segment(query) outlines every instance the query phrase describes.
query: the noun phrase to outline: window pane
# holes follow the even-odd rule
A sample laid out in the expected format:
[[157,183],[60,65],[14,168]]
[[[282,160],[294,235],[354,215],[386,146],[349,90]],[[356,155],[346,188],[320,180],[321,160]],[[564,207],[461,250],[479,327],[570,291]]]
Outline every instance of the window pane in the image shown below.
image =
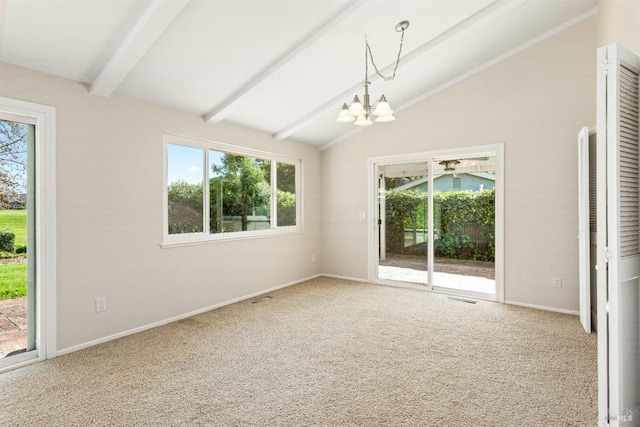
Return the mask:
[[27,179],[27,130],[29,125],[16,121],[0,120],[0,209],[21,209],[26,207]]
[[271,196],[270,175],[271,162],[268,160],[210,150],[209,154],[210,180],[210,233],[221,233],[270,229],[270,200]]
[[277,226],[296,226],[296,221],[296,174],[295,165],[278,162],[277,165]]
[[168,169],[167,174],[168,196],[168,234],[177,234],[203,232],[204,225],[203,210],[203,178],[204,150],[202,149],[173,144],[167,144]]

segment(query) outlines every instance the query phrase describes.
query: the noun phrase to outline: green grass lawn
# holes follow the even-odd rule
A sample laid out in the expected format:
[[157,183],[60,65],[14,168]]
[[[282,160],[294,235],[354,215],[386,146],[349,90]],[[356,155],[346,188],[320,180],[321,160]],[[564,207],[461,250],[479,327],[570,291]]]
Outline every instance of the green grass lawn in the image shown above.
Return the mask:
[[26,279],[27,273],[26,266],[27,266],[26,262],[17,263],[0,264],[0,300],[16,298],[26,296]]
[[[26,295],[26,262],[21,262],[17,263],[0,264],[0,300],[22,297]],[[0,229],[6,229],[12,231],[15,235],[15,247],[27,245],[27,210],[0,210]]]
[[15,235],[15,247],[27,245],[27,209],[15,210],[0,210],[0,229],[6,229],[12,231]]

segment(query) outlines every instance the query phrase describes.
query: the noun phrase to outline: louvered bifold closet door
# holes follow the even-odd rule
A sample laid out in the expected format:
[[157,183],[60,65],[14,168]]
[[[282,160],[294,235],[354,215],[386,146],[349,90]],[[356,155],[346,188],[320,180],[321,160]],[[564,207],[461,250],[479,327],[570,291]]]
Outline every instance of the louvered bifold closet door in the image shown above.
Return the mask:
[[[606,394],[600,389],[599,396],[600,422],[608,422],[611,427],[640,425],[640,167],[640,114],[640,57],[616,45],[611,45],[598,50],[599,61],[602,66],[598,78],[598,195],[598,274],[598,293],[599,387],[606,380],[607,387]],[[603,111],[601,100],[606,85],[606,104]],[[599,350],[606,346],[606,355]],[[602,407],[606,399],[609,408]],[[601,273],[606,272],[604,279]],[[603,370],[607,372],[606,379]]]
[[620,116],[619,168],[620,198],[620,257],[640,255],[640,199],[639,134],[639,77],[636,71],[623,64],[620,69],[620,98],[619,102],[620,108],[619,112]]
[[[589,229],[590,233],[597,233],[597,156],[596,135],[590,135],[589,140],[589,160],[588,158],[589,164],[588,172],[589,178],[588,188],[589,194]],[[591,240],[595,243],[595,237],[593,235]]]
[[619,106],[618,129],[619,135],[617,164],[618,174],[618,254],[613,254],[616,259],[617,279],[618,316],[612,320],[617,323],[619,338],[618,344],[620,355],[617,366],[612,366],[622,378],[617,391],[612,396],[619,406],[615,408],[619,418],[619,426],[640,426],[640,264],[640,180],[639,105],[639,88],[640,64],[636,63],[634,68],[622,62],[619,69]]

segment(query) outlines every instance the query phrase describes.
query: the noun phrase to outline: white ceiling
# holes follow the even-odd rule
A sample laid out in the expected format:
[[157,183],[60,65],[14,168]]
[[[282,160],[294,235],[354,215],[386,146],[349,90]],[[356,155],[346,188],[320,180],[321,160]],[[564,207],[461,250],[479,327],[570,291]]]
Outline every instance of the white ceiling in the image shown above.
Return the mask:
[[[456,81],[596,13],[597,0],[183,0],[0,0],[0,61],[84,82],[96,96],[109,96],[114,92],[173,107],[202,116],[208,123],[227,121],[270,133],[277,139],[286,138],[326,147],[363,128],[334,122],[343,101],[349,102],[357,92],[362,98],[364,71],[364,35],[368,37],[377,66],[389,73],[397,56],[400,34],[393,29],[398,22],[409,19],[397,79],[385,82],[375,76],[370,66],[372,100],[384,93],[397,113]],[[373,126],[398,126],[402,120],[401,112],[394,123]]]

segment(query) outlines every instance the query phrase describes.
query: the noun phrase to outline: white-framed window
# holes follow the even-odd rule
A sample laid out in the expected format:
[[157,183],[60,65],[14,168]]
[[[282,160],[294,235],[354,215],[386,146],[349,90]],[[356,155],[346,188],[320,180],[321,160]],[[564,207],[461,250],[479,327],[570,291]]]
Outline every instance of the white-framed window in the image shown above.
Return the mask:
[[301,190],[302,160],[222,143],[174,135],[164,135],[164,246],[264,236],[302,231],[302,203]]

